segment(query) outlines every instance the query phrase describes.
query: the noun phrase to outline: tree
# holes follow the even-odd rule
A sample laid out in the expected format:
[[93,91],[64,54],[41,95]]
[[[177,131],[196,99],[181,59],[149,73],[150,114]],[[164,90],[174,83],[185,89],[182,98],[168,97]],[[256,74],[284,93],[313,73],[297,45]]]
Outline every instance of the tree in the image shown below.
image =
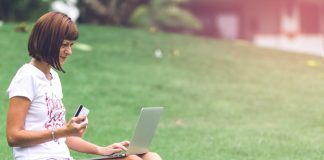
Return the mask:
[[201,30],[201,24],[199,20],[189,11],[182,7],[180,5],[190,2],[187,0],[152,0],[149,4],[143,5],[137,9],[131,18],[131,23],[136,26],[149,27],[155,27],[161,30],[167,31],[182,32],[195,32]]
[[0,20],[9,21],[24,21],[38,18],[38,16],[47,11],[48,11],[51,0],[27,0],[29,1],[22,0],[24,1],[18,0],[0,0]]
[[123,25],[129,25],[129,20],[132,14],[137,7],[143,4],[147,4],[150,0],[81,0],[78,5],[80,10],[80,15],[79,20],[80,22],[89,23],[102,24]]

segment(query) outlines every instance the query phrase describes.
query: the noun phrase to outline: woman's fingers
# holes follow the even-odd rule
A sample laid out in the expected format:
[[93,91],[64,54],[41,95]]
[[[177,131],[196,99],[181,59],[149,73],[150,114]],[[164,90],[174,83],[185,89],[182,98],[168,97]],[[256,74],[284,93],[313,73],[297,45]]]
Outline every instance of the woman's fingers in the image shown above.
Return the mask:
[[126,140],[121,142],[120,143],[124,146],[128,146],[130,142]]
[[86,128],[88,124],[89,123],[85,121],[79,124],[81,129]]
[[128,145],[129,147],[130,142],[128,141],[123,141],[119,143],[121,144],[121,145],[125,147],[124,151],[125,150],[126,152]]
[[85,116],[80,116],[76,117],[72,117],[71,121],[72,119],[72,122],[78,123],[81,123],[85,121],[88,122],[87,117]]
[[113,149],[120,149],[126,151],[127,151],[127,148],[124,144],[123,146],[123,142],[119,142],[121,143],[114,143],[112,146]]
[[112,146],[116,144],[112,144],[112,145],[105,147],[99,147],[99,154],[102,155],[109,155],[115,153],[120,152],[123,150],[120,148],[115,148]]
[[81,137],[84,133],[87,127],[88,123],[87,117],[85,116],[77,116],[79,117],[74,117],[68,122],[67,127],[68,133],[70,133],[70,135],[77,136]]

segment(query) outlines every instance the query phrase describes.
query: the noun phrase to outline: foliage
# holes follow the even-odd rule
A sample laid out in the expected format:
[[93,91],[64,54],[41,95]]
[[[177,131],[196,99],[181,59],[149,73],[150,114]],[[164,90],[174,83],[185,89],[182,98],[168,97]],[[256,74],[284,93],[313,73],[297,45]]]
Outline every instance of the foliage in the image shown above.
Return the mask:
[[148,3],[149,0],[104,0],[106,1],[98,0],[86,0],[82,1],[79,1],[78,5],[80,9],[80,16],[79,20],[80,22],[89,23],[101,24],[122,25],[127,26],[129,23],[129,18],[136,8],[142,4]]
[[1,0],[0,3],[0,20],[9,21],[24,21],[37,19],[40,15],[48,11],[50,4],[53,0]]
[[179,6],[188,1],[182,0],[152,0],[149,5],[142,6],[137,9],[133,15],[130,22],[136,26],[149,27],[153,26],[163,30],[170,31],[186,32],[191,31],[197,31],[201,29],[201,25],[199,20],[192,14],[188,11]]

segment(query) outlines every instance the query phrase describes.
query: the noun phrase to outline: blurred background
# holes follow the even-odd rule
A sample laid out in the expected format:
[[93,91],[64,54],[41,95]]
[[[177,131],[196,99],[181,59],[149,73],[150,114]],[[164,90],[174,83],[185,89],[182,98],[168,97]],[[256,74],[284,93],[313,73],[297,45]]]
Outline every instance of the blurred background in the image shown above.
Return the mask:
[[82,23],[148,28],[152,31],[158,30],[162,31],[192,34],[214,38],[232,40],[245,40],[258,46],[274,48],[323,56],[324,52],[324,1],[320,0],[273,0],[269,1],[261,0],[84,0],[80,1],[76,0],[31,0],[27,1],[11,0],[0,0],[0,17],[1,23],[12,21],[20,22],[34,20],[42,13],[49,10],[56,10],[66,13],[76,21]]

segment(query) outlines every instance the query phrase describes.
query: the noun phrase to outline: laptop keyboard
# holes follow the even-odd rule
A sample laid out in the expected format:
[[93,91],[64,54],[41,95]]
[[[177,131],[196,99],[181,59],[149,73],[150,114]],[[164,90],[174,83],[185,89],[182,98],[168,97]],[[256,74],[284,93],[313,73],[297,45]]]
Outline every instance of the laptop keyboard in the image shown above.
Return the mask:
[[119,158],[126,157],[126,154],[124,153],[113,153],[115,154],[107,155],[106,158],[112,158],[110,159]]

